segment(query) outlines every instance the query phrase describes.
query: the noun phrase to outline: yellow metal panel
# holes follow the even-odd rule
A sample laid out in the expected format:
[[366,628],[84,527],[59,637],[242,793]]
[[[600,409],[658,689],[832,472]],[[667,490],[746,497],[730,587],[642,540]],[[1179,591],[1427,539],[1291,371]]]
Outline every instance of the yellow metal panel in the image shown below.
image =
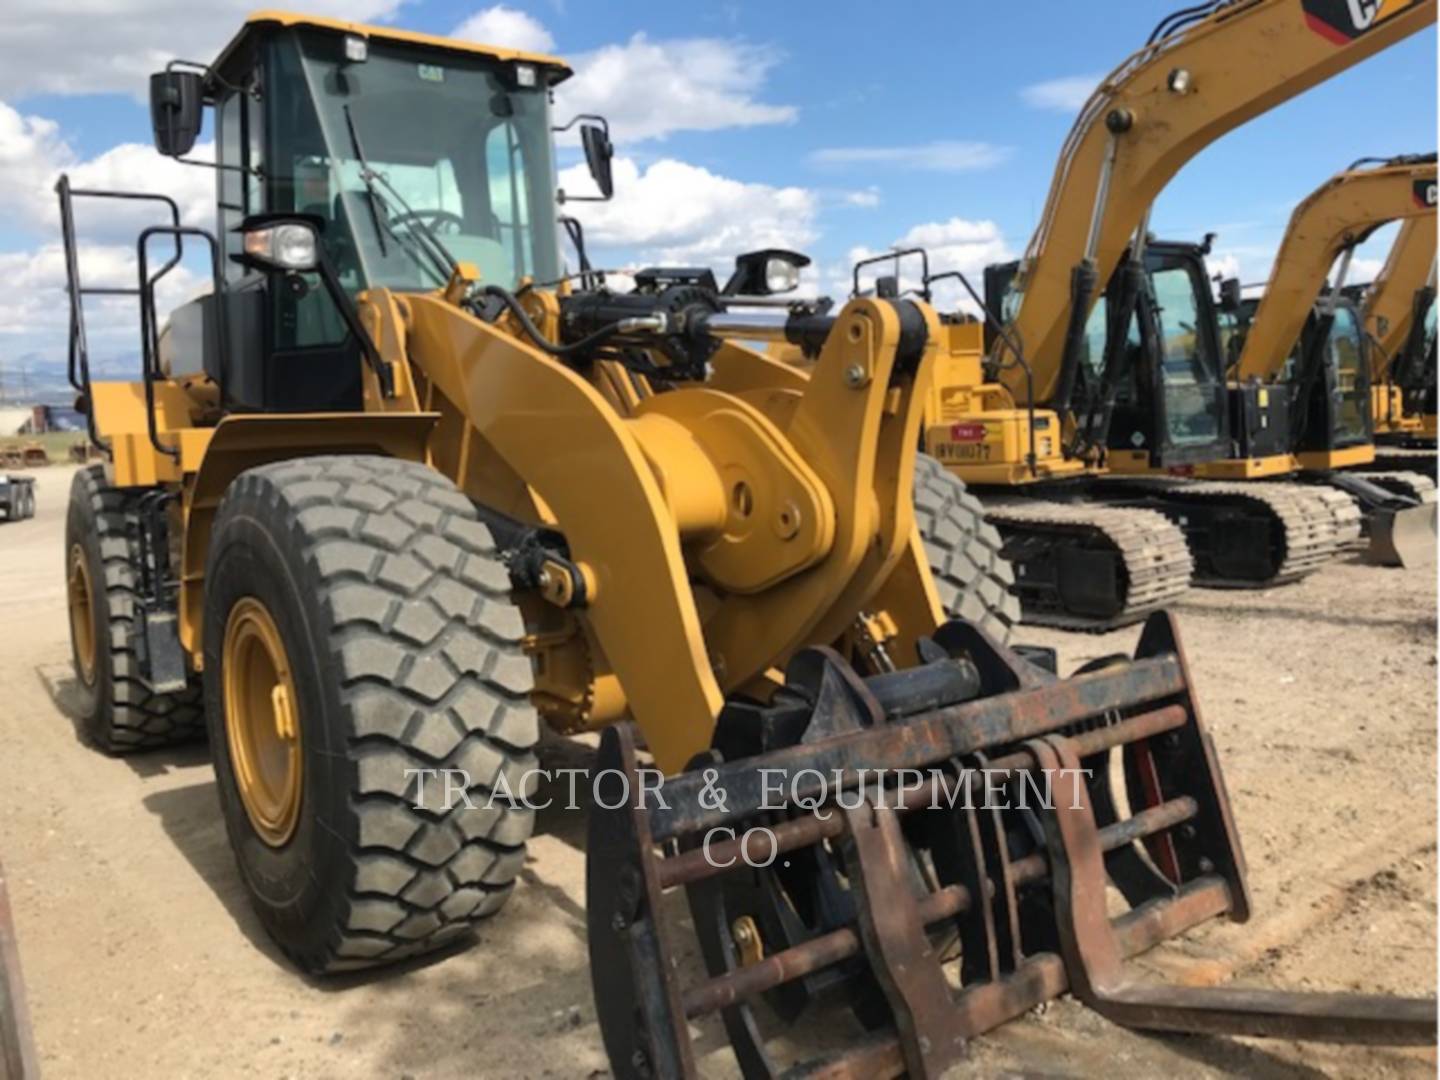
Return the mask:
[[1375,459],[1375,449],[1372,443],[1338,450],[1312,451],[1300,452],[1296,457],[1301,468],[1307,470],[1333,470],[1372,464]]
[[1242,480],[1255,479],[1284,475],[1298,471],[1300,467],[1296,459],[1287,453],[1263,458],[1233,459],[1202,463],[1195,466],[1194,473],[1197,477],[1209,479]]
[[[119,487],[151,486],[157,483],[179,481],[183,466],[155,448],[149,437],[144,382],[98,381],[91,384],[90,405],[100,437],[110,441],[113,453],[112,483]],[[193,416],[195,402],[178,383],[168,380],[157,380],[154,385],[156,423],[161,445],[174,448],[182,446],[181,433],[196,426]],[[196,444],[190,439],[192,451]]]
[[[1022,485],[1081,475],[1087,471],[1084,461],[1066,459],[1063,452],[1062,431],[1058,416],[1051,410],[1034,410],[1036,467],[1029,467],[1031,413],[1009,406],[1009,397],[998,387],[981,387],[975,392],[956,392],[964,401],[953,410],[947,409],[942,423],[928,417],[925,432],[925,450],[970,485]],[[1006,407],[986,408],[1001,402]]]
[[748,593],[759,592],[818,562],[831,548],[834,538],[834,507],[828,492],[786,438],[762,413],[739,398],[702,387],[682,388],[649,398],[640,407],[635,423],[638,427],[653,418],[671,419],[702,447],[708,468],[695,468],[663,485],[672,504],[676,501],[675,488],[694,490],[715,481],[720,499],[720,527],[693,547],[695,561],[703,574],[722,590]]

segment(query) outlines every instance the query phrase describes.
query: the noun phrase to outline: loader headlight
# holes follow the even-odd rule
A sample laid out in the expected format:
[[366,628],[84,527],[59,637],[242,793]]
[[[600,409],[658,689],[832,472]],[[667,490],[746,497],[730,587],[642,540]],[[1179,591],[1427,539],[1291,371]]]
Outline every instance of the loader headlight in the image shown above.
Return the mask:
[[775,248],[770,248],[746,253],[736,258],[736,270],[721,291],[724,296],[771,296],[791,292],[799,286],[801,270],[812,262],[809,257],[797,252]]
[[243,229],[243,253],[246,261],[259,268],[286,271],[307,271],[315,269],[318,259],[318,245],[316,231],[310,223],[298,221],[290,221]]
[[794,290],[799,286],[800,268],[794,261],[784,258],[773,257],[767,260],[765,267],[765,277],[766,289],[769,294],[783,294]]

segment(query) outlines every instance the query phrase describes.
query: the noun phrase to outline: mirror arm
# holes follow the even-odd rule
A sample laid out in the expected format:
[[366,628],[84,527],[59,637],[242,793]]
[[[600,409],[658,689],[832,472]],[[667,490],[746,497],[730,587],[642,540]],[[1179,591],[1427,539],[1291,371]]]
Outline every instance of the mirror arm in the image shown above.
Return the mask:
[[608,140],[609,136],[609,127],[606,118],[597,114],[577,114],[564,124],[550,128],[553,133],[564,133],[581,121],[588,121],[596,123],[601,127]]

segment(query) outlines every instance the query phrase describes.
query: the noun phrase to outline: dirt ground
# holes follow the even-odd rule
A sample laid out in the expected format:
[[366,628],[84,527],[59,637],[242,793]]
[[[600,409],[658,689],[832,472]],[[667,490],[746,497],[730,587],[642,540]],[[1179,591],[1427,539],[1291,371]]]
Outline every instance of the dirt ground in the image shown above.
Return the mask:
[[[250,913],[227,846],[204,747],[110,760],[81,745],[66,711],[71,679],[60,544],[71,469],[39,471],[37,519],[0,527],[0,845],[11,894],[42,1073],[48,1077],[582,1077],[607,1075],[587,974],[581,815],[542,815],[522,882],[508,907],[485,927],[478,946],[412,968],[338,982],[310,982],[285,965]],[[1216,738],[1249,863],[1256,915],[1248,926],[1210,925],[1146,958],[1149,969],[1177,980],[1434,995],[1436,984],[1436,600],[1434,571],[1395,571],[1340,561],[1299,585],[1264,593],[1194,592],[1177,608],[1205,716]],[[1197,1038],[1146,1038],[1113,1026],[1066,999],[974,1043],[972,1063],[980,1075],[1083,1076],[1434,1076],[1435,1053]],[[1063,672],[1090,658],[1133,648],[1137,630],[1096,637],[1027,630],[1021,639],[1059,647]],[[707,1075],[733,1075],[718,1027],[701,1033]],[[577,743],[554,742],[544,763],[563,768],[589,752]]]

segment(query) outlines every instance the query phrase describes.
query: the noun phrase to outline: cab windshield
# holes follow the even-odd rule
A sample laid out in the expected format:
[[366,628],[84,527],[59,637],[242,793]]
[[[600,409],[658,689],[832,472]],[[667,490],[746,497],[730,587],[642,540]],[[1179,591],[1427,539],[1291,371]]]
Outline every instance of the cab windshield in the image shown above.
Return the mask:
[[554,174],[546,89],[509,86],[500,64],[483,56],[425,50],[370,38],[364,61],[347,60],[342,36],[300,33],[280,44],[277,66],[298,68],[309,97],[291,113],[292,129],[277,141],[274,166],[293,189],[294,210],[322,217],[324,242],[348,291],[380,286],[398,290],[431,290],[446,284],[451,259],[476,265],[482,282],[514,288],[523,276],[547,281],[560,275],[554,204]]

